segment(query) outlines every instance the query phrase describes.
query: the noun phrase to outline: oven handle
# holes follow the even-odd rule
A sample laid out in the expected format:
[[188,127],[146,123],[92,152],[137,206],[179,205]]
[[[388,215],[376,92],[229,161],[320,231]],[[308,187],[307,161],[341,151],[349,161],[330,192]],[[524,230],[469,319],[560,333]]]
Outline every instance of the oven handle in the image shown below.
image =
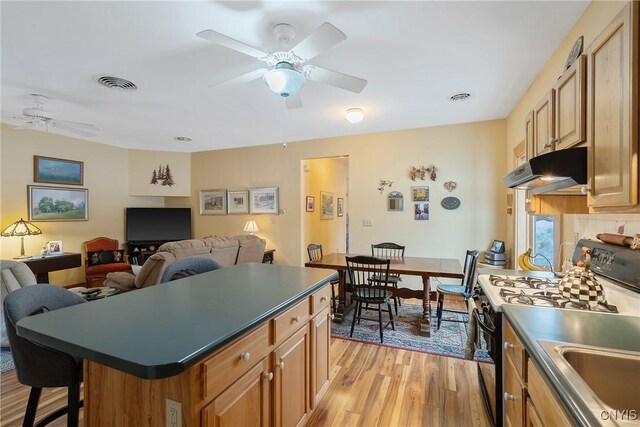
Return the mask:
[[479,315],[479,310],[475,307],[472,312],[478,326],[485,332],[491,335],[492,336],[494,336],[495,332],[495,328],[490,327],[490,326],[485,324],[481,319]]

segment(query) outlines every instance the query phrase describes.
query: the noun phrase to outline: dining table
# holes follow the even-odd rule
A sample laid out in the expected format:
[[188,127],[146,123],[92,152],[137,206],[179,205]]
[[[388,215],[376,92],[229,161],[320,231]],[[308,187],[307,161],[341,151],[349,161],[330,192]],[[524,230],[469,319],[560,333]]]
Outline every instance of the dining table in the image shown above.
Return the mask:
[[[404,287],[393,288],[389,289],[394,295],[403,298],[414,298],[422,300],[423,312],[419,327],[418,333],[423,336],[431,336],[431,301],[435,299],[435,292],[431,291],[430,284],[431,277],[439,277],[461,279],[465,277],[460,261],[456,259],[427,257],[408,257],[389,257],[390,263],[389,274],[418,276],[422,278],[422,289],[412,289]],[[339,280],[338,305],[334,314],[334,321],[341,323],[344,319],[345,314],[348,309],[347,302],[346,257],[354,256],[358,254],[341,253],[337,252],[328,254],[317,260],[305,263],[305,267],[319,268],[335,270],[338,272]]]

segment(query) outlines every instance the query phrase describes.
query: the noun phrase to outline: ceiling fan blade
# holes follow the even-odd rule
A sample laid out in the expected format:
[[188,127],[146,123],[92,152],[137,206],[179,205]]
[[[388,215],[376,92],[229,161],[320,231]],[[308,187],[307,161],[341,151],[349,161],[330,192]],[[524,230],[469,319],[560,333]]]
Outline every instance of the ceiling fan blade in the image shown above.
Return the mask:
[[37,124],[31,121],[28,122],[24,123],[21,125],[14,127],[13,130],[27,130],[34,129],[40,126]]
[[209,85],[209,87],[212,87],[233,82],[234,83],[243,83],[251,81],[260,78],[269,70],[265,68],[261,68],[244,74],[239,76],[234,77],[220,82]]
[[300,108],[303,106],[300,94],[296,92],[296,94],[289,96],[285,98],[285,104],[287,109],[293,109]]
[[313,65],[306,65],[304,70],[308,78],[315,81],[328,84],[356,93],[360,93],[368,83],[367,80],[330,70]]
[[92,137],[97,135],[94,133],[79,129],[67,125],[59,121],[51,121],[50,124],[52,127],[56,128],[85,137]]
[[197,36],[217,44],[263,61],[271,55],[249,45],[212,30],[205,30],[196,34]]
[[102,130],[102,129],[95,125],[91,124],[77,122],[67,121],[57,120],[56,122],[64,125],[68,125],[72,127],[81,129],[89,131],[94,131],[98,132]]
[[294,53],[301,58],[305,60],[308,60],[314,57],[331,47],[346,39],[346,35],[330,23],[325,22],[318,28],[294,47],[290,51]]

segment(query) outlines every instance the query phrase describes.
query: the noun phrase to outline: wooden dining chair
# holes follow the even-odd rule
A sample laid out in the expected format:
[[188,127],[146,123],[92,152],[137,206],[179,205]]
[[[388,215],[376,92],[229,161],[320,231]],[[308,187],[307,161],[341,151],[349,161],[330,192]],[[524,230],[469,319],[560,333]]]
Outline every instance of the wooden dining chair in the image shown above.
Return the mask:
[[[381,344],[383,341],[383,330],[390,324],[393,330],[395,330],[391,306],[389,301],[392,296],[388,289],[389,285],[387,279],[389,275],[390,260],[377,258],[368,256],[355,256],[351,257],[346,257],[347,273],[350,279],[352,286],[352,297],[356,304],[353,316],[350,335],[352,338],[355,327],[356,321],[359,325],[361,320],[366,320],[377,321],[379,326]],[[377,310],[368,306],[377,304],[378,319],[366,318],[362,316],[362,310]],[[382,312],[387,312],[389,315],[389,322],[383,326],[382,319]],[[387,310],[381,307],[386,304]]]
[[[468,300],[471,295],[475,278],[476,267],[479,255],[479,251],[475,250],[468,250],[466,253],[464,266],[463,270],[464,276],[460,285],[444,284],[437,285],[437,309],[436,313],[437,317],[437,329],[439,330],[442,320],[457,322],[468,322]],[[457,310],[445,309],[443,307],[446,295],[460,297],[464,299],[465,305],[467,309],[465,312]],[[442,319],[442,315],[443,311],[458,313],[464,315],[461,320],[448,318]]]
[[[400,245],[392,242],[382,242],[384,243],[372,244],[371,247],[372,256],[382,259],[404,258],[405,246]],[[399,274],[391,274],[388,278],[388,284],[396,290],[398,287],[398,283],[401,279]],[[395,295],[393,297],[396,316],[398,313],[398,305],[401,305],[400,298]]]
[[[308,257],[310,262],[322,259],[323,255],[323,249],[321,244],[312,244],[307,245],[307,249]],[[332,309],[332,313],[336,314],[337,306],[337,295],[336,288],[339,284],[339,279],[335,279],[330,281],[331,289]]]

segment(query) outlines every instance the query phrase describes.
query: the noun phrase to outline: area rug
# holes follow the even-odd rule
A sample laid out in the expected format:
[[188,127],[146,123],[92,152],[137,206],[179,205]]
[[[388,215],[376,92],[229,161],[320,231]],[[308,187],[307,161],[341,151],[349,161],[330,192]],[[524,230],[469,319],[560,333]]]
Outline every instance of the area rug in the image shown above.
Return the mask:
[[8,349],[3,348],[1,349],[0,350],[0,372],[3,373],[14,369],[14,365],[11,353],[12,352]]
[[[353,337],[350,337],[350,331],[353,314],[353,309],[346,315],[343,324],[332,323],[332,336],[363,342],[416,351],[464,359],[468,324],[464,323],[442,321],[440,329],[436,331],[435,326],[437,321],[434,308],[432,321],[433,327],[431,337],[418,336],[418,325],[422,315],[422,306],[407,304],[403,304],[399,309],[398,316],[394,315],[395,331],[391,329],[390,324],[384,331],[384,343],[380,343],[379,331],[377,321],[363,321],[355,326]],[[486,350],[486,344],[482,338],[482,350],[476,350],[474,360],[482,362],[493,362]],[[444,312],[443,317],[459,320],[463,318],[462,314]],[[365,316],[371,318],[377,318],[377,312],[369,311]],[[383,312],[383,324],[387,318],[387,314]]]

